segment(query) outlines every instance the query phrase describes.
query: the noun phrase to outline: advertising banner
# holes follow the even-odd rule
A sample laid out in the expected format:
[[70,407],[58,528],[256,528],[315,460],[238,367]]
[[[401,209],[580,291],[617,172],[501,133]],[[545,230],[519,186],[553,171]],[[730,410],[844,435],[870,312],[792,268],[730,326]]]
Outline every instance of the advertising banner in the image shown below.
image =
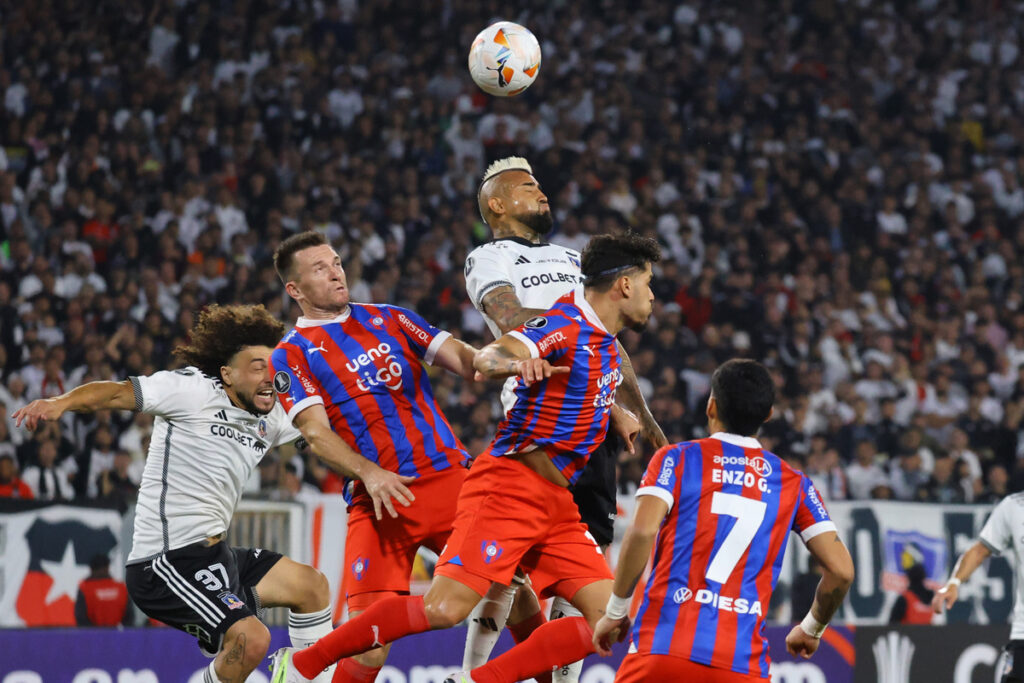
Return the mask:
[[1002,648],[1008,640],[1010,629],[1006,626],[981,626],[950,625],[943,627],[926,626],[882,627],[858,627],[854,637],[857,655],[853,683],[916,683],[920,681],[943,681],[951,683],[999,683],[1005,663],[1002,657]]
[[[4,632],[0,638],[0,683],[202,683],[202,674],[209,661],[200,654],[194,638],[170,628],[120,629],[23,629]],[[377,683],[442,683],[446,675],[459,669],[466,631],[461,627],[448,630],[425,633],[398,641],[393,647],[388,662],[377,678]],[[794,661],[785,654],[784,639],[789,627],[777,627],[767,629],[772,651],[779,660],[773,666],[773,683],[853,683],[853,633],[843,628],[830,629],[818,653],[809,661]],[[585,661],[581,683],[612,683],[615,672],[625,653],[625,644],[617,644],[614,656],[606,658],[591,656]],[[286,629],[273,628],[271,651],[288,644]],[[249,677],[249,683],[269,683],[269,672],[260,668]],[[504,652],[513,644],[506,631],[494,653]]]

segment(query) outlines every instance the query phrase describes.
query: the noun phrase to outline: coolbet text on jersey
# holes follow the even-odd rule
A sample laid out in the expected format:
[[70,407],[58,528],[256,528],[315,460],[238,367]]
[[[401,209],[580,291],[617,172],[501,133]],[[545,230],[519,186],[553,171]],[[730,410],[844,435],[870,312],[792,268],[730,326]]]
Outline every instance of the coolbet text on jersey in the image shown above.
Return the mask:
[[705,439],[667,446],[659,450],[650,462],[636,495],[654,495],[670,506],[656,541],[652,572],[630,638],[630,653],[675,656],[717,668],[769,678],[768,645],[762,634],[765,613],[780,570],[790,529],[799,532],[804,541],[836,529],[810,479],[761,447],[755,438],[719,433]]

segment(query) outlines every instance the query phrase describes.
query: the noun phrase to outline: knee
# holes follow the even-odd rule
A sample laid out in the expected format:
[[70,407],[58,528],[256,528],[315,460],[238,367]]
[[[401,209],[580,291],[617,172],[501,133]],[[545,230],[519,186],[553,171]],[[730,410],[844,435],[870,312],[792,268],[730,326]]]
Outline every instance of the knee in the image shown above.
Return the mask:
[[308,597],[315,611],[327,607],[330,603],[330,590],[328,582],[324,574],[315,568],[308,566]]
[[323,609],[330,604],[330,591],[328,582],[323,573],[311,566],[301,565],[302,569],[295,584],[298,588],[294,606],[303,612],[315,612]]
[[255,669],[266,656],[271,642],[271,636],[267,627],[254,617],[239,623],[231,629],[237,630],[234,634],[230,632],[222,652],[226,660],[240,662],[244,668],[250,670]]
[[508,619],[509,623],[519,623],[526,619],[531,617],[541,611],[541,606],[535,594],[529,585],[522,585],[516,593]]
[[433,596],[427,595],[424,601],[424,606],[431,629],[444,629],[454,627],[467,617],[473,606],[467,608],[458,601],[445,596]]

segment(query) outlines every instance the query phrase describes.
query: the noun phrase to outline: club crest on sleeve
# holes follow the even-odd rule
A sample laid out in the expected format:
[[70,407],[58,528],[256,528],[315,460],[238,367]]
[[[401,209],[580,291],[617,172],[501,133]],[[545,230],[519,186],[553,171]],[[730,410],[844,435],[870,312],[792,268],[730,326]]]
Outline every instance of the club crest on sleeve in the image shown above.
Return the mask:
[[547,318],[540,316],[536,316],[536,317],[529,319],[524,324],[525,327],[533,329],[540,329],[546,326],[547,322]]
[[287,372],[279,371],[274,374],[273,384],[276,391],[281,394],[286,393],[289,391],[291,383],[291,379]]
[[260,419],[257,425],[257,433],[261,439],[266,437],[268,432],[268,427],[266,419]]

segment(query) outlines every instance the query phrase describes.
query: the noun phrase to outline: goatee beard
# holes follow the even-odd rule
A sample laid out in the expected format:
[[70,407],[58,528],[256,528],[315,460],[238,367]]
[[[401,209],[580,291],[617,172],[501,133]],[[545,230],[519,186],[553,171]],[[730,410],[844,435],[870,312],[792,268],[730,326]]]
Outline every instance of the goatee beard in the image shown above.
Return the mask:
[[553,225],[553,218],[550,212],[541,212],[539,211],[514,217],[533,232],[539,236],[545,236],[551,232]]

